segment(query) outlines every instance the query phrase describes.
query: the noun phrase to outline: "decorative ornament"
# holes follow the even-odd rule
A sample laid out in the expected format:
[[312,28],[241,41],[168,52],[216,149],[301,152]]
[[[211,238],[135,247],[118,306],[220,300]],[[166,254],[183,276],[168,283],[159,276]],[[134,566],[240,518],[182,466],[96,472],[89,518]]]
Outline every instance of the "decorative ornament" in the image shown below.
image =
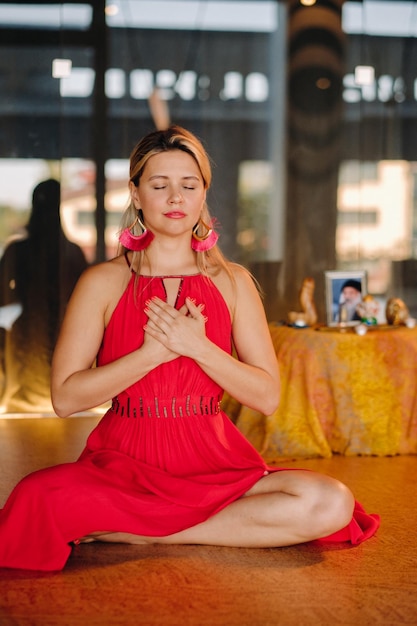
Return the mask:
[[368,294],[363,297],[361,302],[357,305],[356,310],[361,319],[362,324],[365,324],[369,326],[377,325],[377,317],[379,310],[379,304],[372,295]]
[[360,336],[365,336],[368,331],[368,324],[362,323],[360,323],[354,327],[355,333]]
[[[195,252],[208,251],[216,245],[218,239],[218,235],[212,227],[208,225],[200,218],[196,225],[194,227],[192,233],[191,247]],[[198,235],[198,230],[200,226],[206,229],[206,233],[202,236]]]
[[[123,230],[119,237],[119,241],[126,249],[134,251],[139,251],[143,250],[148,247],[154,238],[154,234],[149,230],[145,227],[138,214],[133,223],[128,227]],[[132,234],[131,231],[138,222],[142,230],[142,234],[137,236]]]
[[290,323],[295,326],[300,327],[311,326],[317,323],[317,313],[314,301],[314,297],[315,282],[313,278],[307,276],[303,281],[299,296],[302,312],[294,312],[292,311],[288,313],[288,318]]
[[386,318],[389,325],[399,326],[400,325],[406,325],[407,321],[410,317],[408,308],[404,302],[399,298],[391,298],[387,301],[386,308]]

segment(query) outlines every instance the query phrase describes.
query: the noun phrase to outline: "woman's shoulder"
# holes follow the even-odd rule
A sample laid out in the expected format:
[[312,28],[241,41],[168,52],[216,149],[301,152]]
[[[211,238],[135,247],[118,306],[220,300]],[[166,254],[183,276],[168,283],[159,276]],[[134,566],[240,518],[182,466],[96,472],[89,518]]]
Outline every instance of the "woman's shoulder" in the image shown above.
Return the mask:
[[108,294],[123,291],[127,284],[131,276],[130,270],[123,256],[119,256],[110,260],[96,263],[87,267],[82,274],[78,282],[78,289],[87,289],[90,291],[98,293],[103,291]]
[[130,270],[123,256],[111,260],[98,263],[90,266],[84,271],[79,280],[72,295],[71,300],[72,310],[81,310],[91,316],[97,315],[102,318],[107,326],[112,313],[128,285],[132,275]]
[[246,281],[249,280],[253,281],[253,276],[247,268],[240,264],[233,262],[228,262],[228,266],[231,272],[236,280],[242,280]]
[[227,264],[227,269],[223,270],[228,276],[235,289],[245,291],[249,289],[251,292],[254,288],[260,291],[259,286],[255,278],[247,268],[240,264],[233,262],[229,261]]
[[210,278],[216,283],[218,282],[226,284],[235,289],[240,287],[244,287],[249,285],[252,286],[257,284],[256,280],[247,268],[235,262],[227,261],[224,266],[217,267],[210,272],[209,273]]
[[238,302],[246,302],[248,297],[254,295],[258,292],[256,281],[248,269],[241,265],[233,262],[227,262],[226,266],[217,269],[216,272],[210,275],[212,281],[222,294],[227,303],[233,319],[236,307]]
[[211,276],[222,276],[227,277],[232,280],[241,278],[245,279],[251,277],[249,270],[242,265],[231,261],[225,261],[223,264],[215,265],[208,270]]

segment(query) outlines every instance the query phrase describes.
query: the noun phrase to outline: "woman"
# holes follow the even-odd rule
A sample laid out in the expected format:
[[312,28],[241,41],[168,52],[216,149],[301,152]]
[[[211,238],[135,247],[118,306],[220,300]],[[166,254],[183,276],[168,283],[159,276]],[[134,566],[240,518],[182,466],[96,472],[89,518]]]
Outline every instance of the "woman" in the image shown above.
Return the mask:
[[[52,399],[57,415],[65,417],[112,400],[112,406],[92,433],[79,461],[32,473],[14,489],[0,517],[0,566],[53,570],[63,567],[71,551],[71,544],[96,540],[132,543],[165,543],[257,547],[282,546],[318,539],[360,541],[374,533],[379,522],[356,505],[348,488],[331,478],[304,471],[287,471],[269,467],[220,409],[223,388],[239,402],[269,415],[278,405],[280,385],[277,364],[260,298],[249,273],[225,260],[216,246],[216,238],[206,204],[206,195],[211,179],[210,163],[201,143],[186,130],[174,126],[165,131],[155,131],[138,143],[131,156],[130,183],[131,202],[124,217],[121,254],[114,259],[88,269],[80,279],[68,307],[54,355],[52,375]],[[232,357],[232,343],[240,360]]]
[[87,267],[87,263],[81,248],[67,238],[62,227],[60,213],[61,192],[60,183],[52,178],[41,182],[34,188],[32,196],[32,209],[26,229],[28,235],[20,239],[14,239],[8,244],[0,261],[0,307],[18,303],[21,307],[21,313],[7,333],[2,337],[0,329],[0,349],[4,350],[4,385],[0,400],[5,413],[52,412],[50,392],[51,364],[54,349],[67,303],[77,281]]

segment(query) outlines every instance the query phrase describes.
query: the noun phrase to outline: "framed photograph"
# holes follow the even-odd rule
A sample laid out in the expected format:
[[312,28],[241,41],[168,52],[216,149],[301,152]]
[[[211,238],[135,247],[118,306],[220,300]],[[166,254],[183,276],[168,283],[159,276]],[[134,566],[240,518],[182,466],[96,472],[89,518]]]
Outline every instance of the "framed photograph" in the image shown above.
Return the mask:
[[325,271],[325,278],[326,310],[327,326],[335,326],[341,323],[348,325],[355,325],[361,320],[356,312],[356,306],[367,293],[367,271]]

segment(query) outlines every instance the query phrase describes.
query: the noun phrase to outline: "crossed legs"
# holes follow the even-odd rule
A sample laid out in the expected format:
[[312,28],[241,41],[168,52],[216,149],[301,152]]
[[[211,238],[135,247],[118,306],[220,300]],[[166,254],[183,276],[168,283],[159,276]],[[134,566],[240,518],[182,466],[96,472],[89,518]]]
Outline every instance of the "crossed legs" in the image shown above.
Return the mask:
[[349,489],[338,481],[325,475],[301,470],[285,470],[271,473],[258,481],[245,495],[205,521],[182,531],[165,537],[147,537],[123,533],[96,532],[80,540],[86,542],[94,540],[135,544],[153,543],[168,544],[189,544],[212,545],[232,547],[276,547],[297,544],[321,538],[333,533],[348,525],[351,520],[354,506],[354,498]]

